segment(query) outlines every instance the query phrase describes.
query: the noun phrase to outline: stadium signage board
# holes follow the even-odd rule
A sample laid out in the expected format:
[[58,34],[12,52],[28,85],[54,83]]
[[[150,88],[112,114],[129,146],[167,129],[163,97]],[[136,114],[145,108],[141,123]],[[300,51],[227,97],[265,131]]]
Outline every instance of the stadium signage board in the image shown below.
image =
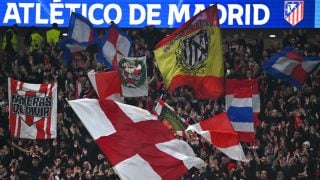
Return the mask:
[[[15,23],[21,26],[27,26],[50,27],[53,22],[58,23],[60,27],[67,27],[70,15],[73,11],[80,13],[86,17],[93,23],[95,27],[107,27],[110,22],[113,21],[123,28],[141,28],[150,25],[162,28],[174,28],[178,27],[193,16],[202,10],[211,5],[208,0],[168,0],[164,1],[160,0],[141,0],[137,1],[133,0],[35,0],[3,0],[0,4],[0,26],[10,26]],[[320,6],[320,0],[270,0],[266,1],[258,0],[233,0],[223,1],[217,1],[221,28],[314,28],[316,24],[320,24],[317,20],[315,8]],[[300,13],[299,21],[292,21],[289,16],[294,14],[298,8]]]

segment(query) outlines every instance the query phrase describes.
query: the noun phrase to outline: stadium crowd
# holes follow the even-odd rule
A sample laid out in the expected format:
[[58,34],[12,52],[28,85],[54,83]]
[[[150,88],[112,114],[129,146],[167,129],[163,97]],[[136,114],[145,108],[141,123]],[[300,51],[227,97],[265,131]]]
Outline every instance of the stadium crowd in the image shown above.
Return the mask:
[[[32,44],[32,34],[37,32],[33,29],[30,34],[25,35],[25,49],[19,51],[9,44],[1,49],[0,94],[1,111],[0,122],[0,179],[39,179],[43,180],[72,179],[119,179],[104,156],[68,104],[65,99],[90,98],[98,98],[85,74],[93,69],[98,72],[109,70],[95,60],[93,47],[76,55],[71,64],[64,64],[62,54],[55,41],[47,42],[45,37],[36,44]],[[306,33],[302,30],[290,31],[285,31],[282,40],[275,40],[272,45],[266,47],[261,34],[254,39],[248,38],[245,33],[234,33],[232,37],[223,37],[223,50],[226,79],[258,79],[261,102],[260,125],[255,128],[256,136],[255,144],[242,144],[248,162],[238,162],[227,157],[199,136],[193,135],[184,138],[191,146],[197,155],[207,162],[207,167],[202,169],[192,169],[180,179],[193,179],[197,180],[212,179],[278,179],[320,179],[320,173],[320,84],[320,73],[317,69],[309,78],[302,89],[297,89],[284,82],[269,76],[262,70],[261,65],[272,55],[280,51],[286,46],[293,46],[305,55],[320,56],[320,33],[313,39],[309,39]],[[31,83],[44,83],[58,81],[58,113],[57,138],[52,140],[11,139],[8,128],[8,87],[7,76]],[[128,29],[127,34],[134,40],[130,56],[136,57],[145,55],[147,59],[149,86],[149,97],[125,98],[126,103],[145,108],[151,112],[158,99],[163,93],[165,101],[175,109],[181,117],[185,118],[190,125],[225,111],[225,101],[224,96],[217,100],[203,100],[194,98],[192,89],[185,87],[178,88],[172,94],[168,94],[165,86],[161,81],[161,77],[155,68],[153,51],[157,42],[169,32],[152,27],[147,27],[143,29]],[[4,39],[9,42],[15,33],[19,33],[18,27],[11,27],[11,33],[5,33]],[[82,89],[78,91],[76,82],[80,78]]]

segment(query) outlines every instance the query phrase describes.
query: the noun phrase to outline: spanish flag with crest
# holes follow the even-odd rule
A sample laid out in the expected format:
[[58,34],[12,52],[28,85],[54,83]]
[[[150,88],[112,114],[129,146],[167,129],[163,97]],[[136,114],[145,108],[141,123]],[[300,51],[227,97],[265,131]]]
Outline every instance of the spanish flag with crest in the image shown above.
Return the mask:
[[196,98],[205,99],[216,99],[224,93],[224,66],[222,54],[222,47],[217,5],[214,5],[207,8],[192,18],[171,34],[163,39],[158,43],[154,52],[155,54],[156,61],[165,83],[170,91],[173,91],[175,88],[186,85],[193,88]]

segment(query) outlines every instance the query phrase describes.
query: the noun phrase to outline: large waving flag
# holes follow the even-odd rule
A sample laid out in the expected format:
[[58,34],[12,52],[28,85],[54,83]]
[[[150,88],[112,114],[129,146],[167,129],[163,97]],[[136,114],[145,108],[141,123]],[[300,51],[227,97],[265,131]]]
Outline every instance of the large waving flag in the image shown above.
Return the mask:
[[37,139],[49,139],[56,138],[57,134],[57,83],[43,84],[31,84],[9,78],[8,79],[9,110],[9,126],[10,132],[12,137],[16,138]]
[[186,128],[185,120],[179,116],[175,110],[170,106],[166,103],[160,98],[154,110],[154,114],[158,116],[159,120],[170,129],[178,131],[184,131]]
[[120,76],[118,71],[100,72],[94,72],[94,70],[93,70],[87,73],[88,77],[94,89],[99,97],[99,99],[107,99],[116,100],[123,103],[123,99],[121,87],[121,81]]
[[221,34],[219,24],[217,5],[213,5],[198,14],[168,36],[163,39],[158,43],[154,52],[155,54],[156,61],[165,83],[171,91],[180,86],[187,85],[193,87],[196,98],[217,98],[223,94],[224,88],[224,67],[221,44]]
[[109,30],[100,42],[100,54],[97,56],[101,57],[97,59],[99,61],[104,64],[110,64],[114,67],[113,68],[117,69],[117,62],[118,56],[129,56],[131,47],[132,40],[126,35],[126,33],[121,30],[116,24],[112,23]]
[[253,107],[252,88],[250,87],[248,88],[238,88],[234,90],[233,95],[233,99],[230,104],[228,104],[227,114],[235,131],[237,132],[239,136],[239,140],[242,142],[254,143],[255,141],[255,134],[253,117]]
[[63,50],[64,56],[64,60],[67,64],[68,63],[72,60],[72,55],[73,53],[85,50],[87,47],[97,42],[97,37],[98,37],[91,22],[80,14],[73,12],[72,13],[69,22],[69,26],[67,38],[63,40],[58,43],[59,47]]
[[295,49],[291,47],[287,47],[281,52],[273,56],[266,61],[262,66],[265,71],[269,74],[286,82],[290,83],[290,84],[299,88],[303,86],[304,83],[309,76],[312,71],[318,66],[320,62],[320,58],[318,57],[301,56]]
[[199,134],[203,137],[210,143],[214,145],[222,152],[232,159],[242,161],[246,161],[246,160],[241,144],[240,144],[238,135],[234,130],[231,124],[228,116],[226,112],[223,112],[218,115],[202,121],[198,123],[191,125],[186,130],[190,130]]
[[260,112],[260,105],[261,107],[260,98],[258,85],[258,81],[256,79],[250,80],[249,79],[243,80],[227,79],[226,82],[225,94],[226,106],[226,110],[228,110],[232,103],[235,95],[235,92],[239,92],[239,89],[246,89],[251,92],[252,92],[251,96],[252,100],[253,118],[254,126],[258,126],[260,125],[260,121],[258,117],[258,116]]
[[142,180],[157,179],[176,180],[191,168],[196,167],[200,168],[204,166],[204,161],[196,157],[191,147],[184,141],[175,139],[172,133],[158,121],[157,117],[151,114],[146,110],[133,106],[109,100],[81,99],[70,101],[69,103],[92,137],[110,162],[114,169],[121,179],[132,180]]

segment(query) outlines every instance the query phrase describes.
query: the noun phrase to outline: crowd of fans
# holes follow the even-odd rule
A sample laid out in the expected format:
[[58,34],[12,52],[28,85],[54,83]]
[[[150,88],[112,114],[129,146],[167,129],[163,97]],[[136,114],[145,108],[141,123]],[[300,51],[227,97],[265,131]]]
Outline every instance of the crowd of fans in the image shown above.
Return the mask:
[[[75,55],[71,64],[64,64],[62,53],[55,42],[47,43],[44,38],[43,42],[32,48],[26,34],[25,49],[19,52],[9,47],[1,50],[0,59],[1,64],[0,77],[0,101],[1,105],[0,128],[0,179],[114,179],[119,179],[107,160],[88,133],[79,119],[68,105],[65,99],[90,98],[98,98],[85,74],[93,69],[98,72],[107,71],[105,67],[96,61],[94,55],[95,51],[94,47]],[[261,34],[254,39],[248,38],[245,33],[236,33],[231,37],[223,37],[223,52],[225,64],[226,79],[258,79],[261,102],[261,110],[259,117],[261,124],[255,128],[256,136],[255,144],[242,143],[248,162],[238,162],[227,157],[199,136],[177,137],[186,140],[191,146],[197,155],[207,162],[207,167],[202,169],[192,169],[180,179],[278,179],[320,179],[320,120],[320,72],[317,70],[311,74],[302,89],[297,89],[286,83],[268,75],[261,69],[261,65],[272,55],[280,51],[286,46],[293,46],[305,55],[320,57],[320,34],[314,39],[308,39],[307,34],[302,30],[295,31],[284,31],[283,38],[275,40],[272,45],[265,47]],[[52,140],[40,140],[14,139],[10,137],[8,126],[8,93],[7,76],[31,83],[44,83],[58,81],[58,111],[57,138]],[[162,30],[152,27],[147,27],[143,29],[129,29],[127,33],[133,41],[132,50],[130,56],[146,56],[148,65],[149,97],[127,98],[126,103],[138,106],[152,111],[159,97],[163,94],[166,102],[191,124],[195,123],[225,111],[224,96],[217,100],[203,100],[194,98],[192,89],[185,87],[180,87],[169,95],[165,86],[161,81],[161,77],[154,65],[155,61],[153,51],[157,42],[168,33],[166,29]],[[80,80],[82,89],[77,89],[76,80]]]

